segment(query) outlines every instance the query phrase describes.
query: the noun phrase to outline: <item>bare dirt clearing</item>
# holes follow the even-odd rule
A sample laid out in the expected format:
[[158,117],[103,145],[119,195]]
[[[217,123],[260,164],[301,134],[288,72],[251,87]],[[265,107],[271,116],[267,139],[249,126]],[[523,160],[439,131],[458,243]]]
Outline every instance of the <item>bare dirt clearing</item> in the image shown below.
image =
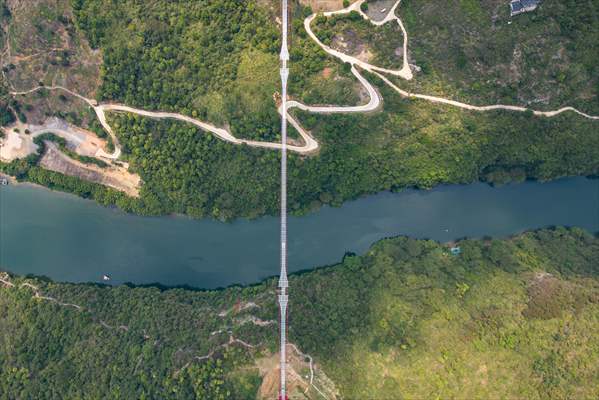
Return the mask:
[[6,138],[0,140],[0,146],[2,149],[1,158],[6,161],[12,161],[18,158],[22,158],[34,153],[38,150],[34,142],[35,138],[46,133],[51,133],[66,140],[68,148],[81,156],[96,157],[99,152],[106,148],[107,144],[106,140],[97,137],[94,133],[72,125],[59,118],[53,117],[46,120],[40,125],[18,122],[11,126],[2,128]]
[[[312,364],[310,357],[299,353],[294,344],[288,344],[288,368],[287,366],[288,375],[287,388],[290,399],[321,399],[336,400],[339,396],[338,391],[333,383],[318,366]],[[277,397],[279,381],[279,353],[256,360],[256,364],[263,379],[258,394],[258,399],[271,399]]]
[[390,11],[393,7],[396,1],[397,0],[379,0],[375,1],[368,1],[368,9],[366,12],[369,18],[376,22],[382,21],[386,18]]
[[0,160],[7,162],[17,159],[26,157],[30,154],[37,152],[37,147],[30,138],[24,136],[25,134],[23,133],[25,129],[23,124],[17,124],[10,129],[6,128],[2,128],[2,132],[5,138],[0,138]]
[[[63,85],[92,98],[100,84],[100,67],[102,60],[100,52],[91,49],[82,33],[75,28],[69,0],[8,0],[6,3],[12,16],[4,22],[1,27],[7,40],[2,44],[4,48],[1,62],[4,75],[12,90],[18,91],[24,88],[31,88],[42,82],[46,85]],[[38,123],[43,118],[65,108],[60,99],[55,96],[48,97],[32,97],[28,99],[29,106],[23,110],[25,115]],[[74,110],[73,103],[63,113],[83,114],[80,109]]]
[[357,32],[351,29],[348,29],[342,33],[335,35],[332,40],[331,47],[336,50],[341,51],[347,54],[351,55],[364,62],[372,61],[373,55],[369,48],[358,36]]
[[54,143],[46,142],[46,150],[40,161],[40,165],[46,169],[64,174],[64,175],[77,177],[84,180],[108,186],[134,197],[138,197],[139,193],[140,177],[127,172],[124,168],[112,166],[105,168],[101,168],[94,165],[84,164],[68,157],[61,152]]
[[[70,125],[58,118],[50,118],[41,125],[18,123],[2,129],[5,137],[0,139],[0,160],[7,162],[24,158],[40,150],[33,140],[42,134],[50,133],[66,140],[66,148],[81,156],[98,158],[98,154],[104,151],[107,144],[105,140],[99,138],[91,132]],[[72,159],[59,150],[56,144],[46,141],[46,150],[40,161],[40,165],[47,169],[111,187],[135,197],[139,196],[140,176],[128,172],[128,164],[106,159],[102,160],[109,165],[105,169],[92,164],[86,164]]]
[[343,0],[300,0],[300,4],[311,7],[313,11],[317,12],[320,11],[331,11],[340,9],[343,5]]

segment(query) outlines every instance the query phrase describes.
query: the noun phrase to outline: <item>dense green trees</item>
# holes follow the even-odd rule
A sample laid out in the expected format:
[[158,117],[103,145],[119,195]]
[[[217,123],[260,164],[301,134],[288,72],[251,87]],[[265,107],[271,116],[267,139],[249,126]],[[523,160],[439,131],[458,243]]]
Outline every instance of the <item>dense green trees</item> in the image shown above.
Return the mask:
[[[599,339],[599,238],[579,229],[557,228],[528,233],[506,240],[465,240],[458,243],[463,253],[454,257],[446,245],[401,237],[379,241],[363,256],[347,255],[341,264],[291,276],[289,339],[303,351],[311,354],[345,399],[488,397],[547,399],[598,397]],[[261,326],[245,322],[248,316],[276,321],[275,278],[248,288],[233,287],[219,291],[118,287],[53,283],[47,280],[11,277],[16,286],[26,281],[38,286],[43,295],[83,306],[81,310],[34,298],[31,287],[0,287],[0,399],[28,398],[45,399],[81,398],[254,399],[262,380],[255,362],[277,350],[277,324]],[[257,347],[229,345],[231,335]],[[243,308],[250,301],[258,307]],[[212,352],[212,357],[195,359]]]
[[45,133],[35,137],[33,142],[42,148],[43,148],[46,141],[51,141],[58,145],[60,151],[64,153],[71,158],[87,164],[94,164],[102,168],[108,167],[108,163],[94,157],[84,156],[78,154],[72,150],[67,147],[67,141],[63,138],[54,134],[50,133]]
[[[10,103],[10,99],[8,95],[8,89],[5,82],[4,75],[0,74],[0,126],[6,126],[14,122],[16,119],[12,111],[7,107]],[[3,7],[6,7],[3,1],[0,5]],[[2,39],[1,33],[0,35],[0,39]]]
[[[298,114],[306,127],[317,133],[323,146],[318,156],[305,158],[291,154],[289,161],[289,197],[291,211],[301,213],[324,204],[340,205],[344,201],[366,193],[410,187],[429,188],[442,183],[469,183],[481,179],[497,184],[528,178],[547,180],[560,176],[593,174],[599,171],[599,137],[595,135],[596,123],[571,114],[566,114],[550,119],[506,112],[478,113],[461,111],[450,107],[433,105],[423,101],[407,101],[381,86],[385,99],[384,112],[370,115],[317,116],[304,113]],[[229,145],[189,125],[130,116],[117,116],[113,121],[131,166],[143,179],[142,199],[152,199],[151,204],[158,204],[165,210],[226,219],[241,215],[253,217],[278,212],[278,156],[276,152]]]
[[5,105],[0,104],[0,126],[5,126],[9,125],[15,121],[16,120],[14,115],[10,109]]
[[103,80],[98,97],[103,100],[114,100],[148,109],[170,110],[228,125],[237,136],[271,139],[276,135],[278,120],[272,97],[278,85],[277,74],[279,41],[276,26],[270,22],[269,10],[253,1],[243,2],[230,0],[169,2],[161,0],[148,5],[130,1],[116,3],[103,0],[73,0],[77,24],[88,35],[91,45],[103,49],[104,61],[102,72]]
[[[382,111],[366,115],[317,115],[293,111],[323,146],[317,155],[306,157],[290,156],[289,181],[290,209],[299,214],[326,204],[339,205],[344,201],[367,193],[411,187],[428,188],[445,183],[466,183],[482,180],[497,184],[529,178],[546,180],[569,175],[593,175],[599,173],[599,139],[596,122],[568,113],[552,118],[539,118],[528,113],[496,112],[477,113],[425,102],[404,99],[372,75],[364,72],[385,98]],[[279,123],[272,94],[278,91],[278,27],[273,22],[277,11],[254,1],[158,1],[146,4],[128,0],[116,3],[106,0],[73,0],[75,22],[104,56],[103,79],[98,96],[102,101],[116,101],[144,108],[176,111],[230,128],[236,136],[264,140],[279,140]],[[254,217],[278,212],[278,155],[272,151],[229,145],[191,126],[171,121],[157,121],[120,114],[108,116],[125,148],[123,156],[144,181],[140,201],[118,199],[125,209],[151,214],[173,212],[227,219],[242,216]],[[422,70],[411,83],[397,81],[398,85],[469,101],[474,90],[483,97],[486,92],[468,79],[484,82],[486,78],[471,71],[456,72],[439,61],[447,59],[436,45],[439,38],[420,44],[420,14],[434,26],[445,25],[451,32],[466,24],[482,30],[485,16],[477,2],[449,2],[450,22],[436,10],[421,10],[416,2],[405,2],[399,10],[413,36],[410,52]],[[302,20],[312,12],[309,8],[293,6],[290,91],[293,97],[310,104],[356,104],[364,101],[347,66],[337,63],[307,37]],[[575,57],[576,66],[595,76],[587,58],[595,52],[593,43],[583,43],[584,31],[594,37],[597,25],[593,12],[583,18],[570,9],[562,14],[556,2],[545,2],[538,18],[525,15],[517,21],[528,41],[550,22],[565,25],[556,38],[568,47],[585,50]],[[337,18],[317,17],[314,25],[317,32],[331,38],[338,28],[357,30],[373,43],[377,59],[391,63],[395,46],[401,44],[401,37],[369,26],[357,13],[350,14]],[[465,46],[462,53],[446,50],[464,56],[469,69],[483,55],[469,47],[497,39],[498,45],[510,47],[503,36],[511,34],[502,27],[498,38],[486,35],[474,42],[456,34],[455,38]],[[88,187],[84,183],[50,174],[61,188]],[[590,87],[588,102],[591,111],[596,97]],[[570,86],[574,91],[579,82],[566,80],[560,86]],[[540,68],[526,59],[523,70]],[[544,41],[543,54],[548,54],[554,45]],[[97,122],[91,127],[100,135],[106,136]],[[569,21],[580,17],[581,23],[574,28]],[[560,88],[560,96],[570,93]]]
[[[290,156],[290,205],[295,212],[303,212],[325,203],[337,205],[360,194],[412,186],[428,188],[441,183],[464,183],[482,179],[497,183],[524,178],[550,179],[558,176],[596,173],[599,169],[597,152],[599,148],[593,123],[569,114],[551,120],[507,112],[473,113],[419,101],[405,101],[371,76],[385,98],[384,111],[378,114],[321,116],[298,112],[300,120],[317,136],[323,147],[318,156],[306,158]],[[179,5],[140,7],[126,2],[120,5],[134,23],[133,33],[127,40],[119,39],[125,24],[111,16],[117,9],[104,9],[100,0],[85,0],[75,7],[80,27],[91,35],[92,41],[105,50],[104,81],[100,96],[147,108],[174,110],[230,126],[235,135],[274,141],[278,136],[278,118],[270,95],[279,88],[276,73],[277,29],[267,21],[274,16],[251,2],[210,2],[211,7],[192,5],[184,9]],[[251,216],[277,212],[278,156],[269,151],[235,147],[221,142],[194,128],[179,123],[151,121],[136,117],[120,116],[114,120],[128,160],[145,182],[142,197],[166,210],[227,219],[240,215]],[[311,10],[294,8],[290,91],[308,103],[353,104],[358,102],[347,70],[326,56],[305,34],[301,21]],[[366,23],[355,13],[334,19],[318,18],[316,27],[331,29],[339,22],[361,26],[366,33]],[[379,47],[382,59],[389,48],[400,37],[391,37]],[[332,80],[321,77],[325,66],[343,79]],[[95,29],[92,20],[111,21],[97,24],[102,30]],[[221,16],[223,9],[231,17],[225,21]]]
[[[0,0],[0,22],[4,22],[9,20],[12,16],[11,12],[6,3],[6,0]],[[0,30],[0,38],[4,38],[5,32]]]
[[491,5],[472,0],[444,2],[443,7],[430,7],[424,2],[416,0],[403,1],[398,11],[410,36],[411,62],[423,68],[412,82],[402,85],[406,89],[449,97],[478,104],[528,104],[538,109],[556,109],[568,104],[586,112],[597,114],[599,110],[599,72],[596,60],[599,59],[599,0],[589,0],[582,3],[575,1],[544,0],[535,11],[510,18],[508,4]]

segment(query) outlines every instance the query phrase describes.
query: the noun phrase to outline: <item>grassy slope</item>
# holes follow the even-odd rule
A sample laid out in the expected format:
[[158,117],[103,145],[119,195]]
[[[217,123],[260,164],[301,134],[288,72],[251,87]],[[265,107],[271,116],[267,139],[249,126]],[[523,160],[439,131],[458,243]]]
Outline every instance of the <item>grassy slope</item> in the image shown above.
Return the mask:
[[[452,257],[444,246],[428,241],[418,241],[399,237],[378,242],[364,256],[346,256],[342,264],[291,277],[290,339],[304,351],[312,354],[346,399],[447,398],[596,398],[599,394],[599,239],[580,230],[557,229],[527,233],[509,240],[461,241],[462,256]],[[87,307],[84,313],[32,299],[29,289],[0,289],[0,372],[0,399],[31,395],[40,399],[85,396],[113,398],[189,398],[252,398],[260,382],[252,362],[276,347],[276,326],[262,327],[238,323],[243,316],[254,315],[264,319],[276,319],[274,280],[246,289],[233,288],[217,292],[194,292],[178,289],[161,292],[151,288],[101,288],[82,285],[58,284],[34,280],[44,293]],[[229,337],[209,333],[230,325],[235,336],[260,346],[251,352],[238,347],[216,353],[214,364],[195,362],[176,376],[176,372],[196,355],[205,354]],[[261,307],[217,316],[219,312],[251,300]],[[129,330],[102,328],[100,320],[112,326],[127,325]]]
[[[324,367],[348,399],[408,398],[594,398],[599,391],[599,338],[597,331],[599,305],[597,271],[597,240],[576,234],[543,231],[525,235],[513,241],[461,242],[463,254],[455,259],[433,243],[399,239],[380,242],[363,257],[345,259],[345,268],[339,276],[325,269],[309,275],[293,289],[299,306],[292,308],[292,338],[297,337],[304,349],[326,359]],[[332,305],[340,300],[349,304],[335,309]]]

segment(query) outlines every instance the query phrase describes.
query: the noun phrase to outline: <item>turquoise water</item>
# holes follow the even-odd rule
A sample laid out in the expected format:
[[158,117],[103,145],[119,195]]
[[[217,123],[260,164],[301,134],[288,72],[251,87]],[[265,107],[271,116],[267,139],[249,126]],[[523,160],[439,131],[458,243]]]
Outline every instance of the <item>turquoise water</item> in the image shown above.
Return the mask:
[[[45,275],[59,281],[101,281],[103,273],[110,275],[113,283],[133,282],[138,284],[159,282],[166,285],[184,284],[204,288],[213,288],[237,283],[248,284],[278,273],[279,250],[278,231],[279,218],[267,217],[252,221],[240,220],[229,224],[208,220],[192,220],[185,217],[167,217],[151,218],[128,215],[73,196],[26,185],[0,186],[0,268],[21,274]],[[384,193],[363,198],[347,203],[341,208],[324,208],[311,215],[289,219],[289,258],[290,272],[338,262],[346,251],[362,253],[374,242],[382,238],[401,234],[419,238],[430,238],[444,242],[463,237],[479,237],[485,235],[501,237],[531,229],[554,225],[579,226],[591,231],[599,231],[599,181],[582,178],[570,178],[547,183],[530,182],[494,188],[484,184],[461,186],[443,186],[431,191],[406,191],[398,194]]]

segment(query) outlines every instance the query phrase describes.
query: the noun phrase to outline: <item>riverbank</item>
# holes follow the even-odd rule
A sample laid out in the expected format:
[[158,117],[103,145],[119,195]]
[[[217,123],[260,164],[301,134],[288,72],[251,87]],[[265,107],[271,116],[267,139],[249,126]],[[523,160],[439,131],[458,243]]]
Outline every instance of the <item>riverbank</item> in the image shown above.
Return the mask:
[[[160,217],[142,217],[99,206],[93,202],[65,194],[24,186],[8,186],[0,188],[0,236],[0,265],[16,273],[44,275],[60,281],[83,282],[103,282],[102,275],[110,275],[114,284],[129,282],[140,284],[160,283],[167,286],[187,285],[204,288],[225,287],[234,284],[251,284],[278,273],[278,219],[273,217],[236,221],[226,224],[213,220],[195,220],[182,216]],[[439,187],[430,191],[407,190],[400,193],[386,193],[365,197],[336,208],[327,207],[302,217],[292,217],[289,222],[290,238],[289,248],[290,272],[334,263],[346,252],[361,254],[373,243],[385,237],[404,235],[417,238],[428,238],[444,243],[465,237],[505,237],[527,230],[556,225],[580,226],[590,231],[599,231],[599,181],[580,178],[575,178],[545,183],[525,183],[494,188],[484,184]]]
[[[346,256],[342,263],[289,277],[294,289],[290,296],[289,339],[302,355],[290,358],[290,374],[309,400],[320,398],[319,390],[331,398],[384,398],[397,391],[415,398],[453,397],[466,394],[470,399],[493,396],[556,399],[567,397],[597,397],[596,378],[599,356],[594,345],[597,341],[599,238],[577,228],[555,228],[524,233],[508,239],[470,240],[461,241],[462,254],[453,256],[446,247],[432,241],[396,237],[379,241],[361,256]],[[217,291],[161,290],[154,288],[105,287],[0,276],[7,284],[0,283],[0,304],[7,312],[1,315],[0,358],[7,361],[0,368],[0,382],[6,381],[6,371],[22,371],[28,378],[9,385],[10,393],[31,393],[44,400],[43,393],[58,393],[61,398],[72,398],[75,393],[104,398],[114,389],[128,398],[165,398],[174,393],[216,393],[227,390],[232,398],[269,398],[269,364],[277,344],[276,280],[271,279],[248,288],[234,287]],[[65,364],[76,378],[61,382]],[[33,360],[20,356],[25,353],[38,356]],[[558,379],[559,385],[546,383],[550,379]],[[98,381],[110,381],[111,385],[98,385]],[[449,385],[434,385],[440,379]]]
[[[597,141],[595,117],[566,107],[553,110],[528,108],[535,104],[462,103],[455,89],[445,93],[423,92],[416,94],[388,76],[411,79],[413,65],[408,62],[408,32],[401,21],[402,8],[397,0],[381,22],[372,21],[359,9],[363,1],[357,1],[346,8],[326,15],[332,18],[346,17],[359,20],[368,26],[385,23],[398,24],[404,37],[389,38],[392,45],[395,39],[403,57],[401,70],[382,69],[324,45],[312,30],[311,22],[317,25],[327,21],[325,16],[305,15],[303,28],[297,26],[296,48],[320,46],[318,57],[300,56],[293,68],[312,71],[292,90],[295,97],[287,104],[296,108],[297,124],[290,120],[306,145],[288,146],[299,154],[290,157],[290,210],[300,215],[323,205],[338,205],[364,194],[409,187],[430,188],[441,184],[464,183],[486,180],[500,183],[528,178],[546,180],[564,176],[595,174]],[[122,144],[134,172],[145,178],[140,200],[114,195],[97,187],[34,170],[30,178],[23,167],[17,175],[36,182],[94,198],[105,204],[116,204],[127,211],[148,215],[183,213],[199,218],[212,217],[222,220],[276,214],[278,210],[276,156],[267,151],[280,149],[273,126],[278,119],[272,103],[272,93],[267,90],[265,99],[274,114],[257,124],[246,117],[247,109],[229,120],[230,130],[211,124],[202,111],[183,101],[175,107],[157,92],[157,100],[126,105],[112,102],[146,98],[149,88],[141,87],[139,82],[110,82],[117,76],[130,76],[120,68],[131,60],[108,60],[105,84],[113,92],[108,103],[97,102],[66,87],[47,85],[10,92],[17,99],[53,94],[77,98],[95,110],[96,117],[113,139],[115,149],[112,155],[102,151],[101,156],[110,159],[119,158]],[[307,87],[336,85],[341,80],[360,88],[363,105],[344,101],[343,91],[330,89],[330,93],[306,93]],[[159,73],[153,78],[146,76],[148,82],[169,81],[170,75],[161,75],[154,59],[143,69]],[[79,14],[84,25],[101,26],[100,20],[93,22],[96,12]],[[421,70],[411,81],[429,78]],[[268,54],[263,54],[262,71],[268,66]],[[265,141],[257,143],[259,136],[254,130],[263,132]],[[180,71],[194,70],[183,62]],[[413,46],[411,52],[415,58],[419,49]],[[261,87],[268,84],[259,80],[254,84]],[[177,48],[174,42],[162,47]],[[382,113],[370,113],[382,107]],[[317,151],[316,157],[304,157]],[[247,75],[257,79],[257,72]],[[425,63],[420,58],[411,62]],[[129,185],[129,194],[136,194]],[[188,87],[206,84],[198,82]]]
[[7,175],[0,173],[0,180],[6,180],[8,184],[17,184],[19,183],[15,177],[8,175]]
[[[159,282],[153,282],[141,284],[137,284],[132,282],[126,282],[118,284],[113,284],[105,282],[81,282],[57,281],[45,275],[27,274],[23,276],[14,273],[0,265],[0,271],[9,277],[24,278],[54,284],[70,284],[80,286],[89,286],[95,288],[117,288],[120,286],[125,286],[130,289],[157,289],[162,292],[172,290],[183,290],[193,292],[206,292],[206,293],[227,291],[237,289],[245,290],[266,285],[270,286],[278,282],[279,275],[275,274],[262,278],[258,281],[246,284],[233,283],[227,286],[212,288],[205,288],[186,284],[170,285],[166,285]],[[578,230],[578,227],[568,227],[552,226],[541,229],[537,229],[516,233],[497,239],[489,237],[481,238],[462,238],[446,242],[442,242],[428,239],[427,241],[433,243],[441,249],[448,255],[456,257],[461,255],[462,251],[462,244],[467,243],[473,240],[490,242],[494,240],[499,240],[508,241],[517,239],[523,235],[536,234],[540,231],[553,231],[561,229],[572,230]],[[289,277],[299,278],[303,275],[314,273],[320,271],[325,272],[329,269],[338,266],[340,262],[336,262],[331,264],[316,266],[312,268],[294,271],[288,274]],[[379,242],[400,240],[405,241],[422,240],[403,235],[384,237],[371,245],[375,247]],[[364,253],[358,254],[351,252],[346,252],[341,259],[341,265],[347,258],[358,257],[364,257]],[[599,238],[599,230],[594,232],[590,232],[583,229],[582,231]]]

